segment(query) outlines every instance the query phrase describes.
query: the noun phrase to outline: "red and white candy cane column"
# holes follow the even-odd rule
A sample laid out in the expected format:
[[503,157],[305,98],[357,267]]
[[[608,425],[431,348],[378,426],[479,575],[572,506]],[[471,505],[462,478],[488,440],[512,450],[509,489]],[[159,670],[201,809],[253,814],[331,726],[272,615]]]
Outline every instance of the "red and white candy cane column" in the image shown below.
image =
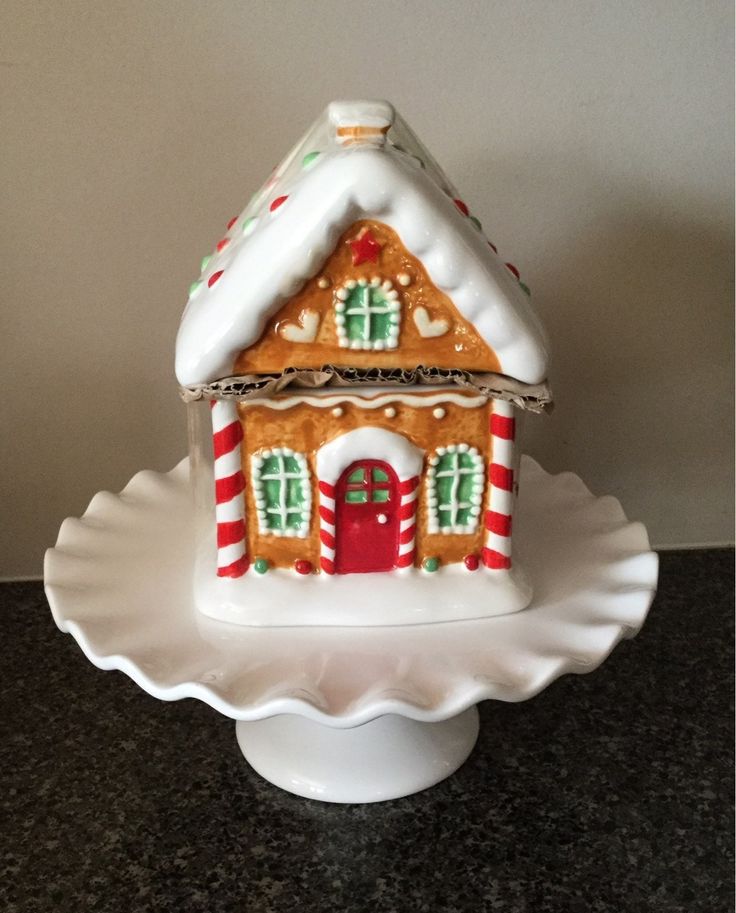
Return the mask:
[[321,479],[319,483],[320,551],[320,565],[322,572],[331,575],[335,573],[335,557],[336,543],[335,534],[336,530],[335,505],[336,486]]
[[511,540],[514,491],[514,450],[515,430],[514,407],[511,403],[500,400],[493,400],[493,411],[490,418],[490,430],[492,441],[492,453],[489,474],[490,489],[488,510],[485,515],[486,543],[482,550],[482,562],[488,568],[494,570],[505,570],[511,567]]
[[400,481],[399,486],[400,499],[399,510],[400,525],[399,530],[399,544],[397,562],[397,567],[401,569],[412,568],[414,564],[416,552],[416,516],[419,476],[414,476]]
[[216,506],[217,560],[217,576],[238,578],[247,571],[249,564],[246,552],[244,491],[245,485],[241,461],[242,428],[238,417],[236,401],[227,400],[212,400],[211,407],[213,434],[214,467]]

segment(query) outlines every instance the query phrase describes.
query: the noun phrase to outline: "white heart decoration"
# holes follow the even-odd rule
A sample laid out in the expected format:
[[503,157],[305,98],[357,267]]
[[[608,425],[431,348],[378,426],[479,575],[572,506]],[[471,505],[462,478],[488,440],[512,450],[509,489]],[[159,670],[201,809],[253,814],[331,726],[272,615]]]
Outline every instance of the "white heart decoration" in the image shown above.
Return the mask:
[[431,337],[437,337],[446,333],[449,328],[448,320],[442,319],[431,320],[426,309],[420,306],[413,310],[413,319],[421,336],[426,338]]
[[292,342],[303,343],[309,343],[315,340],[320,323],[320,316],[318,312],[310,309],[306,309],[301,312],[297,323],[292,322],[283,324],[279,327],[280,335],[285,339]]

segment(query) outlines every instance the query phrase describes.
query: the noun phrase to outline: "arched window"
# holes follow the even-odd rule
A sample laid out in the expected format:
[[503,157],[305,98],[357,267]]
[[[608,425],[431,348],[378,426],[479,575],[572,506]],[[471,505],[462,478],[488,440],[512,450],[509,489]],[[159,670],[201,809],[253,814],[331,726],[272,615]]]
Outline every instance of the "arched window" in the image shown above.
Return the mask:
[[369,279],[350,280],[335,292],[335,315],[339,345],[355,349],[377,350],[392,349],[398,347],[400,312],[400,304],[398,294],[389,280],[382,281],[377,277]]
[[427,480],[428,533],[472,534],[476,529],[481,511],[485,484],[484,460],[476,448],[463,443],[439,448],[430,459]]
[[279,536],[306,537],[309,530],[311,507],[311,490],[309,469],[304,455],[284,446],[261,451],[252,457],[252,481],[260,532]]

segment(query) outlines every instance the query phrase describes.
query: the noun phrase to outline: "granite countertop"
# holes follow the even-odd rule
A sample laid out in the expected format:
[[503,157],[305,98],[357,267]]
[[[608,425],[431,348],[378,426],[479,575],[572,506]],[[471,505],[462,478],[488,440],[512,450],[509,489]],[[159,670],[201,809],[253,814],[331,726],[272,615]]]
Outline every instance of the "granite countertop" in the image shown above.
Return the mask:
[[264,782],[245,763],[236,744],[233,723],[194,699],[168,704],[153,699],[120,673],[102,673],[85,659],[75,642],[55,629],[39,582],[0,585],[4,681],[0,747],[2,790],[0,910],[9,913],[53,910],[74,913],[186,913],[318,911],[324,913],[499,911],[506,913],[650,913],[719,913],[732,909],[733,858],[732,775],[732,624],[733,552],[725,550],[665,553],[662,557],[660,591],[640,637],[620,645],[601,668],[588,676],[565,676],[528,703],[482,703],[480,740],[469,760],[454,776],[426,792],[397,801],[365,806],[334,806],[296,798]]

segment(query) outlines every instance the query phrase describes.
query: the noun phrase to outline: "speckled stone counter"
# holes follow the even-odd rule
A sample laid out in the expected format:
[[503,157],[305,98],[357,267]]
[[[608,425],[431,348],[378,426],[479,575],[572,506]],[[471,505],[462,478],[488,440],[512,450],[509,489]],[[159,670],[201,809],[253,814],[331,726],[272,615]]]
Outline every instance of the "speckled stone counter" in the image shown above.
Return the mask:
[[481,707],[481,735],[473,755],[455,776],[426,792],[386,804],[338,807],[295,798],[262,781],[245,763],[237,747],[233,723],[193,699],[168,705],[151,698],[120,673],[103,673],[86,661],[73,639],[55,630],[40,583],[0,585],[3,663],[0,912],[65,911],[72,913],[193,913],[297,911],[356,913],[499,911],[506,913],[649,913],[718,913],[732,909],[732,668],[733,553],[729,551],[664,553],[659,594],[640,637],[620,645],[602,668],[587,676],[568,676],[531,701],[515,705],[485,702]]

